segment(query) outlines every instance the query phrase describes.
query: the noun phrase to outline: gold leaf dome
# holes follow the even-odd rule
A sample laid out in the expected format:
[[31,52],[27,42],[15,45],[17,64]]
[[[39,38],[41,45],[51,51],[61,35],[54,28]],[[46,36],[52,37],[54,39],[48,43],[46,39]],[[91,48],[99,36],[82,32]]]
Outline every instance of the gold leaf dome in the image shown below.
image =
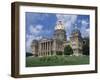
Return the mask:
[[58,21],[55,27],[55,30],[59,30],[60,29],[64,30],[64,26],[62,22],[63,21]]

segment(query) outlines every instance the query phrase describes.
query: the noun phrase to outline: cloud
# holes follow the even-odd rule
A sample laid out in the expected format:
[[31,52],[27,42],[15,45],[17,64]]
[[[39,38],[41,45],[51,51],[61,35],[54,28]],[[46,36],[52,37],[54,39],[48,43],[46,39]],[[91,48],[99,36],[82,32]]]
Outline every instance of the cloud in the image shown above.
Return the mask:
[[42,30],[43,26],[39,24],[35,26],[31,25],[30,24],[29,32],[32,34],[39,34]]
[[42,21],[48,18],[49,18],[49,14],[44,13],[46,14],[40,13],[36,13],[30,12],[26,12],[26,16],[27,20],[29,23],[33,23],[33,24],[38,22],[36,21]]
[[67,33],[66,35],[69,35],[66,37],[69,37],[72,29],[74,28],[73,23],[74,25],[77,20],[78,15],[77,17],[77,15],[63,15],[57,14],[56,16],[58,20],[64,21],[63,22],[63,23],[65,27],[65,29]]
[[85,27],[88,27],[89,23],[87,20],[81,20],[81,25]]
[[60,15],[58,14],[56,15],[58,20],[62,20],[66,28],[68,27],[72,27],[70,26],[75,23],[77,19],[77,15]]
[[80,32],[81,30],[82,37],[89,37],[90,30],[89,27],[89,22],[86,20],[81,20],[81,27]]
[[74,24],[78,23],[77,24],[77,25],[80,30],[82,37],[89,37],[89,21],[86,19],[80,19],[79,20],[78,15],[61,15],[57,14],[56,16],[58,20],[62,20],[65,27],[65,29],[67,33],[68,34],[66,34],[68,39],[69,39],[71,32],[74,28]]
[[80,33],[82,33],[82,37],[89,37],[90,33],[90,29],[85,29]]
[[31,52],[31,44],[33,40],[38,40],[42,39],[42,36],[30,35],[26,35],[27,40],[26,43],[26,50],[27,52]]
[[31,47],[30,47],[33,40],[35,40],[33,39],[38,40],[42,38],[42,36],[40,36],[41,31],[42,33],[43,26],[39,24],[35,26],[31,25],[30,24],[29,31],[30,34],[27,33],[26,38],[26,50],[27,52],[31,52]]

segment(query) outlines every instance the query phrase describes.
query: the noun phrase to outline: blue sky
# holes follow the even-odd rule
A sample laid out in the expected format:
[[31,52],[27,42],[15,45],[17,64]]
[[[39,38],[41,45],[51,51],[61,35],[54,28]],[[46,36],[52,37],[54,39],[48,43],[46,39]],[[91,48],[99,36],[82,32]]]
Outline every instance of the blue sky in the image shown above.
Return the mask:
[[58,20],[62,20],[63,23],[65,27],[67,38],[69,39],[71,32],[75,27],[74,25],[77,24],[77,28],[80,30],[82,37],[89,37],[89,32],[90,28],[89,30],[90,22],[90,16],[88,15],[80,15],[74,14],[76,15],[72,14],[61,14],[45,13],[40,13],[26,12],[25,17],[26,17],[25,21],[26,19],[26,50],[27,52],[31,52],[30,43],[31,45],[32,40],[36,39],[38,40],[45,37],[51,38],[53,36],[55,25],[56,27],[56,23]]

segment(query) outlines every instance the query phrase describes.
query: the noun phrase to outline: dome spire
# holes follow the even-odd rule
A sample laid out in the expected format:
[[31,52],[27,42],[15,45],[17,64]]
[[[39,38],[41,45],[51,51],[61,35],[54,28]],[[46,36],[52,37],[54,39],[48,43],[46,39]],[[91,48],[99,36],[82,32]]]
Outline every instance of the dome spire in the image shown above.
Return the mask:
[[60,29],[64,30],[64,26],[61,20],[58,20],[56,26],[55,25],[55,30],[59,30]]

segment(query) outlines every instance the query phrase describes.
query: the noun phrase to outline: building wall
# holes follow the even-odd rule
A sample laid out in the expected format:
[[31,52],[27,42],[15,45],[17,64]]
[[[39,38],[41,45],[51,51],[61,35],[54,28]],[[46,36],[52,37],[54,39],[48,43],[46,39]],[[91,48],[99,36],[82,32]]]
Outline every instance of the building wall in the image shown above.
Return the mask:
[[38,49],[39,51],[38,52],[38,56],[51,56],[52,55],[51,51],[52,53],[52,40],[46,40],[48,39],[39,41],[38,47],[39,45]]
[[42,39],[38,41],[33,42],[32,44],[33,46],[32,47],[32,51],[34,52],[31,52],[37,56],[48,56],[55,55],[59,55],[59,52],[62,56],[64,53],[64,48],[68,45],[70,45],[72,47],[73,51],[73,55],[77,56],[82,55],[82,39],[80,31],[76,28],[73,30],[70,38],[70,41],[67,41],[66,30],[65,32],[64,27],[62,23],[61,24],[61,20],[59,24],[59,21],[54,32],[53,38],[51,39]]
[[71,44],[71,46],[73,50],[73,55],[77,55],[76,56],[82,55],[82,40],[80,32],[76,32],[72,34],[70,38]]

